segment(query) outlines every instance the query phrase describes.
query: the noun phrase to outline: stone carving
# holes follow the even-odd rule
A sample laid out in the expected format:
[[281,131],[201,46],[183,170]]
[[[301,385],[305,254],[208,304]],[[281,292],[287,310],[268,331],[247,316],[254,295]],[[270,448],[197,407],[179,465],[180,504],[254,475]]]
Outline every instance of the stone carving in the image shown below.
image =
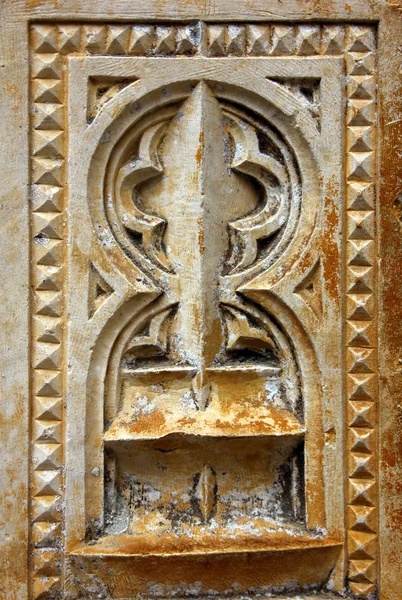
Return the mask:
[[98,309],[113,291],[110,285],[105,280],[95,267],[91,264],[89,272],[89,282],[88,305],[88,312],[90,317],[92,317]]
[[307,274],[305,278],[296,286],[294,292],[300,295],[306,303],[312,310],[318,319],[321,319],[322,315],[322,287],[321,276],[322,278],[320,261],[317,261],[311,270]]
[[201,473],[197,474],[195,488],[195,495],[198,501],[204,521],[208,521],[214,511],[216,504],[216,490],[217,486],[216,481],[216,475],[213,469],[204,465]]
[[[106,442],[113,447],[121,440],[182,434],[251,435],[257,409],[260,426],[268,431],[275,414],[284,420],[283,430],[299,435],[303,427],[292,414],[297,408],[302,422],[303,412],[296,361],[289,341],[261,308],[237,297],[238,276],[250,276],[272,262],[289,243],[300,212],[300,184],[293,157],[278,134],[252,121],[228,104],[221,105],[208,85],[202,82],[196,86],[186,101],[173,111],[155,112],[137,142],[128,131],[128,143],[122,140],[117,173],[108,171],[105,204],[116,240],[152,278],[163,282],[164,293],[156,302],[154,311],[145,309],[139,330],[129,337],[122,351],[122,372],[115,402],[116,412],[107,415]],[[218,480],[223,476],[212,467],[204,467],[196,476],[195,495],[205,523],[216,507],[216,518],[224,528],[221,506],[225,494],[217,496]],[[239,372],[247,380],[248,390],[243,390],[242,401],[228,400],[227,387],[236,383]],[[294,479],[293,496],[302,494],[303,481]],[[272,390],[272,405],[264,399],[264,386]],[[121,471],[123,458],[117,450],[116,468]],[[247,418],[245,411],[254,394],[253,410]],[[158,510],[164,505],[159,492],[154,492],[158,499]],[[293,443],[284,453],[284,461],[295,447]],[[117,367],[113,357],[108,374]],[[137,536],[135,517],[130,527]],[[130,495],[129,509],[137,506]],[[159,484],[152,479],[152,488],[157,491]],[[112,526],[122,515],[117,511]],[[201,454],[210,451],[200,445]],[[225,501],[230,514],[230,500]],[[173,528],[180,525],[171,520]],[[179,504],[174,512],[180,514]],[[123,491],[124,482],[117,488]],[[148,522],[148,530],[155,528]]]
[[[35,133],[32,139],[32,206],[31,223],[33,239],[34,281],[34,312],[32,325],[34,380],[33,394],[32,507],[31,512],[33,553],[31,566],[33,570],[32,598],[40,598],[57,593],[60,589],[61,564],[62,481],[63,449],[61,436],[63,412],[62,383],[62,335],[64,268],[63,262],[64,232],[63,160],[64,156],[64,120],[63,91],[60,71],[52,68],[50,60],[40,63],[38,58],[36,76],[33,80],[32,93],[33,108],[32,123]],[[43,53],[53,49],[51,42],[55,28],[51,26],[38,46]],[[45,54],[44,59],[54,59],[54,54]]]
[[113,78],[104,78],[98,79],[94,78],[91,82],[89,87],[88,108],[88,121],[91,122],[106,103],[118,94],[122,89],[131,83],[133,83],[133,80],[121,80]]
[[373,29],[351,26],[348,33],[346,62],[348,71],[347,142],[347,211],[348,225],[346,290],[347,288],[347,345],[349,453],[349,504],[348,523],[349,527],[348,544],[350,589],[357,595],[365,597],[376,592],[376,534],[377,530],[376,511],[376,462],[375,458],[377,413],[376,406],[377,391],[375,343],[375,306],[374,293],[376,277],[375,266],[375,193],[373,181],[376,160],[373,143],[375,126],[375,88],[374,59],[375,39]]
[[[158,429],[157,412],[150,406],[176,399],[185,407],[180,432],[194,430],[193,416],[204,419],[205,431],[216,436],[221,426],[207,419],[225,373],[258,371],[258,380],[271,385],[266,423],[281,416],[296,440],[281,446],[282,457],[272,458],[271,471],[278,473],[269,501],[256,489],[264,484],[256,479],[252,508],[261,519],[275,519],[270,504],[289,494],[292,506],[281,505],[286,521],[301,523],[305,520],[302,439],[304,432],[303,398],[300,389],[297,358],[286,326],[278,326],[261,294],[238,293],[240,286],[271,268],[293,242],[299,221],[301,179],[290,148],[274,131],[231,102],[219,99],[214,85],[198,84],[184,103],[164,107],[154,122],[128,137],[130,144],[107,188],[114,202],[105,205],[114,240],[134,264],[141,263],[144,291],[150,280],[161,287],[152,302],[147,301],[121,349],[112,374],[108,371],[105,441],[106,445],[105,528],[110,536],[123,532],[126,525],[116,522],[123,509],[131,531],[139,531],[137,509],[144,518],[158,491],[134,479],[121,479],[127,455],[115,439],[119,431],[127,431],[124,398],[135,398],[140,389],[158,388],[149,404],[138,396],[128,420],[153,422],[145,435],[156,435],[151,448],[166,469],[177,440],[173,438],[160,447],[160,431],[179,431],[167,418],[166,430]],[[62,371],[65,269],[66,211],[65,195],[67,134],[64,61],[68,55],[185,56],[229,57],[238,56],[343,56],[347,67],[347,203],[348,237],[346,249],[349,489],[348,526],[349,585],[352,592],[363,598],[375,592],[376,553],[376,392],[375,321],[374,150],[375,96],[374,29],[365,26],[252,24],[128,25],[66,24],[33,24],[32,29],[32,209],[34,313],[32,328],[33,349],[32,554],[32,598],[60,597],[65,584],[62,577],[63,545],[64,386]],[[196,148],[202,169],[215,172],[225,192],[244,212],[228,214],[226,204],[206,206],[203,197],[212,179],[201,176],[198,186],[200,227],[195,228],[196,221],[180,224],[180,215],[168,209],[169,181],[182,177],[169,162],[178,136],[194,135],[184,148]],[[242,459],[237,440],[229,447],[211,444],[210,462],[194,462],[194,471],[183,474],[183,481],[191,481],[188,503],[194,502],[191,528],[197,519],[205,525],[227,517],[233,505],[232,490],[217,483],[227,467],[215,457],[230,452]],[[322,263],[312,260],[290,292],[322,321],[328,313],[320,285],[329,277]],[[134,77],[106,81],[94,76],[90,83],[86,118],[89,126],[123,90],[136,85]],[[93,321],[116,292],[109,273],[96,262],[87,267],[88,316]],[[315,81],[301,84],[290,77],[271,77],[272,83],[290,93],[312,118],[316,132],[320,132],[320,88]],[[196,291],[176,286],[185,273],[179,262],[196,247],[195,281],[203,282]],[[137,473],[153,473],[145,440],[138,443]],[[199,120],[198,129],[186,132],[179,122],[190,115]],[[238,412],[238,432],[255,425]],[[199,317],[190,301],[194,292],[202,309]],[[173,521],[179,512],[164,512],[161,518]],[[202,133],[214,131],[215,138],[202,137]],[[262,452],[268,449],[262,442],[255,442]],[[294,390],[286,386],[290,378],[295,382]],[[208,329],[216,332],[215,338],[206,336]]]

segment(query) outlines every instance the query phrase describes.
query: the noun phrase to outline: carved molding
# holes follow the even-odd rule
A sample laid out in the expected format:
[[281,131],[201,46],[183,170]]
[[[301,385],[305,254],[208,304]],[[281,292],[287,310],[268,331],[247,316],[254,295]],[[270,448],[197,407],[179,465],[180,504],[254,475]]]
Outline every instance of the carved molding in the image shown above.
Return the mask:
[[347,125],[346,138],[347,160],[346,165],[347,204],[346,287],[347,345],[346,358],[348,405],[347,410],[349,471],[348,544],[350,589],[359,596],[365,597],[375,593],[377,572],[377,454],[377,408],[378,396],[376,342],[377,333],[376,298],[375,186],[376,160],[375,146],[376,130],[375,29],[351,26],[348,31],[346,60],[348,79],[347,94],[348,98],[346,120]]
[[[351,26],[304,24],[293,25],[283,24],[211,24],[198,21],[187,25],[175,24],[164,25],[144,24],[90,24],[86,25],[72,24],[37,24],[32,29],[32,48],[36,54],[44,54],[59,53],[63,55],[75,53],[146,56],[166,56],[201,55],[214,57],[231,56],[289,56],[342,55],[347,44],[346,37]],[[356,42],[352,52],[365,52],[364,43],[359,44],[364,36],[356,31]]]
[[[31,591],[33,599],[62,597],[64,444],[64,383],[62,368],[64,348],[66,223],[67,217],[66,172],[66,57],[70,55],[195,56],[218,57],[241,56],[344,56],[347,72],[346,186],[347,192],[346,290],[348,459],[349,469],[348,548],[350,590],[359,597],[366,597],[375,592],[377,539],[376,492],[377,380],[375,287],[376,283],[375,198],[373,181],[375,176],[375,31],[372,27],[351,25],[211,24],[199,22],[190,25],[118,24],[34,24],[31,29],[32,54],[31,121],[32,180],[31,203],[33,315],[32,320],[32,449],[31,472],[32,500],[31,518],[32,526]],[[172,307],[158,313],[149,329],[130,338],[129,351],[147,346],[150,352],[163,353],[166,349],[165,327]],[[208,521],[215,508],[216,483],[213,468],[204,465],[195,484],[195,495],[204,520]],[[229,345],[236,349],[256,336],[237,306],[226,307]],[[90,121],[114,95],[130,82],[96,82],[87,117]],[[93,317],[98,304],[114,291],[99,272],[99,291],[94,280],[92,304],[88,309]],[[234,260],[233,270],[249,267],[255,259],[251,256]],[[170,266],[161,259],[157,245],[149,260],[158,261],[166,270]],[[246,170],[251,157],[238,157],[236,168]],[[257,345],[269,347],[272,341],[260,337]],[[154,222],[149,231],[163,229],[163,222]],[[235,237],[242,229],[238,221],[233,228]],[[123,191],[127,174],[122,172],[120,181]],[[316,272],[315,265],[303,284]],[[317,303],[312,301],[313,308],[317,313]]]

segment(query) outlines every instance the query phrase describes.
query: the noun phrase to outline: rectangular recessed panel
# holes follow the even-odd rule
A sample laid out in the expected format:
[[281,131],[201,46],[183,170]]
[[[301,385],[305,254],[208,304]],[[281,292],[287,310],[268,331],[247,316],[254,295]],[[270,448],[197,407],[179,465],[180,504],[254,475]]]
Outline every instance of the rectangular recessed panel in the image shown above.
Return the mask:
[[[375,165],[375,28],[363,25],[206,24],[188,23],[32,25],[32,172],[33,284],[37,298],[33,327],[34,456],[33,495],[35,565],[45,549],[53,547],[57,560],[64,559],[65,575],[53,574],[55,595],[63,590],[65,597],[144,598],[197,597],[343,591],[346,584],[359,595],[374,591],[376,521],[371,515],[376,503],[374,448],[376,442],[375,267],[374,189]],[[63,518],[57,505],[64,493]],[[39,568],[34,581],[43,587]]]

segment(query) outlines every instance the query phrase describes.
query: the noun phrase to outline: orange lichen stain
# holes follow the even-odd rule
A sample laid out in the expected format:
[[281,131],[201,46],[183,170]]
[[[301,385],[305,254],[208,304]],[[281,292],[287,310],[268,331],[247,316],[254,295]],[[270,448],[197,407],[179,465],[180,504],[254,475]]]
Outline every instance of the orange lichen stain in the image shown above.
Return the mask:
[[205,250],[204,235],[204,229],[201,215],[197,220],[198,230],[198,243],[200,250],[201,255],[203,254]]
[[265,379],[266,378],[254,373],[240,372],[224,372],[210,374],[211,379],[217,386],[219,390],[219,396],[224,405],[227,401],[230,405],[235,402],[243,402],[245,397],[251,397],[254,401],[254,406],[260,405],[262,400],[259,393],[264,391]]
[[178,538],[172,535],[160,536],[150,534],[139,539],[126,535],[115,536],[114,541],[101,539],[93,545],[77,548],[75,560],[71,562],[72,584],[76,581],[79,588],[76,592],[77,597],[82,591],[82,582],[88,563],[88,555],[104,554],[104,561],[91,561],[91,586],[93,579],[104,572],[106,559],[108,568],[108,582],[112,586],[115,597],[126,598],[128,586],[135,586],[137,593],[149,594],[150,585],[158,585],[165,597],[172,597],[171,589],[183,591],[189,585],[194,590],[194,582],[202,581],[202,590],[214,589],[218,594],[228,595],[233,589],[233,581],[237,583],[240,591],[256,587],[256,573],[259,586],[277,586],[292,585],[295,579],[302,586],[312,585],[318,580],[326,580],[342,549],[342,544],[334,538],[322,540],[300,535],[291,535],[285,532],[250,540],[250,535],[238,535],[235,540],[224,536],[218,531],[213,535],[197,535],[194,539],[184,536]]
[[182,426],[191,425],[195,423],[196,423],[196,419],[188,417],[183,417],[177,421],[178,425]]
[[165,425],[166,421],[163,415],[160,411],[156,411],[149,414],[143,415],[136,421],[130,424],[130,428],[129,429],[131,433],[139,433],[145,431],[151,430],[153,431],[162,429]]
[[[253,552],[275,550],[309,548],[323,548],[333,545],[337,545],[341,542],[338,537],[333,537],[324,539],[312,538],[305,534],[301,534],[295,531],[295,535],[289,535],[286,531],[269,532],[269,537],[263,536],[250,539],[250,535],[239,533],[234,540],[232,536],[228,536],[219,529],[212,534],[198,530],[196,537],[192,538],[185,536],[177,537],[169,533],[162,535],[150,535],[133,537],[132,535],[122,534],[116,537],[100,539],[98,543],[84,548],[79,552],[88,555],[101,553],[106,554],[113,553],[128,555],[146,555],[147,559],[153,555],[156,560],[158,555],[171,554],[171,558],[175,559],[174,553],[198,552],[202,553],[207,551],[212,557],[214,553],[229,552]],[[211,553],[211,540],[213,540],[213,550]]]
[[338,233],[339,221],[339,217],[334,200],[339,195],[339,185],[332,180],[327,185],[327,193],[325,197],[325,234],[321,239],[320,246],[322,251],[324,276],[326,283],[326,290],[328,294],[338,306],[340,302],[339,293],[339,270],[340,260],[339,249],[336,241]]
[[194,326],[197,332],[201,330],[201,317],[200,312],[199,305],[196,301],[195,303],[194,301],[193,306]]
[[198,167],[202,166],[201,165],[202,156],[204,147],[204,133],[202,130],[199,135],[199,145],[196,151],[195,155]]
[[17,86],[14,84],[12,84],[7,81],[5,81],[5,87],[7,91],[10,95],[15,95],[17,91]]
[[15,113],[16,112],[20,109],[20,103],[22,100],[22,94],[17,94],[18,89],[16,85],[10,83],[6,80],[4,84],[5,87],[7,91],[10,96],[14,97],[15,101],[15,103],[12,109]]
[[401,287],[399,283],[402,279],[402,271],[401,232],[399,219],[395,219],[395,214],[392,207],[402,187],[402,174],[398,166],[400,162],[398,151],[402,134],[402,120],[395,121],[395,114],[401,114],[402,104],[400,98],[394,97],[391,102],[387,94],[380,93],[380,103],[383,109],[380,113],[381,129],[384,133],[380,177],[381,175],[381,209],[379,227],[381,254],[381,280],[388,283],[382,287],[382,308],[381,312],[382,336],[386,343],[386,350],[393,354],[396,348],[400,348],[402,332],[402,304],[400,300]]
[[351,6],[347,3],[344,6],[345,10],[350,14],[351,14],[352,10]]
[[402,526],[402,508],[396,509],[395,506],[392,506],[392,510],[386,510],[385,512],[388,518],[388,526],[391,527],[394,532],[401,530]]
[[[25,0],[25,5],[26,9],[44,8],[44,4],[45,4],[43,0]],[[54,7],[54,8],[58,8],[59,6],[59,1],[57,0],[49,0],[45,3]]]
[[301,275],[311,269],[313,265],[310,251],[309,251],[302,255],[302,256],[297,266],[297,272]]
[[382,461],[386,463],[387,467],[394,468],[398,465],[399,461],[399,457],[396,452],[389,450],[384,444],[382,447]]
[[253,435],[261,433],[268,433],[293,434],[301,431],[301,427],[296,418],[290,415],[286,411],[282,411],[273,406],[264,407],[258,412],[250,410],[250,405],[247,403],[241,407],[233,407],[234,409],[228,416],[228,420],[216,419],[216,428],[224,432],[233,432],[239,429],[239,431],[247,424],[247,429],[253,433]]

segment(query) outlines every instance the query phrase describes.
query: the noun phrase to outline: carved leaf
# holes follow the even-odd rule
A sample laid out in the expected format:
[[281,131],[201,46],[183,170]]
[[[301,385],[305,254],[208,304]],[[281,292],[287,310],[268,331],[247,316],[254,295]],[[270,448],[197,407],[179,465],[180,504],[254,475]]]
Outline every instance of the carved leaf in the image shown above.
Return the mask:
[[88,310],[89,318],[92,318],[95,313],[105,301],[114,291],[112,287],[107,283],[92,263],[89,272],[89,280],[88,303]]
[[297,285],[294,292],[299,295],[314,313],[319,320],[322,316],[322,293],[321,270],[319,259],[305,277],[302,282]]
[[260,185],[263,191],[263,201],[260,209],[229,223],[229,233],[231,240],[232,252],[231,263],[235,262],[232,272],[238,272],[252,266],[257,258],[259,240],[269,238],[283,228],[289,218],[290,206],[290,195],[289,178],[287,170],[276,157],[262,153],[260,149],[259,137],[255,128],[242,126],[239,122],[232,118],[230,132],[235,142],[235,152],[231,166],[235,172],[240,172],[256,180]]
[[161,217],[149,214],[142,210],[136,201],[136,187],[143,182],[160,174],[162,169],[156,149],[157,144],[160,140],[166,128],[166,121],[152,127],[145,132],[140,141],[138,156],[122,166],[118,174],[116,184],[116,205],[117,213],[124,227],[129,230],[142,236],[142,249],[151,260],[160,266],[169,269],[169,265],[161,244],[164,230],[167,222]]
[[134,336],[129,343],[126,349],[126,353],[138,357],[153,357],[166,355],[168,347],[168,326],[167,319],[174,308],[169,307],[151,318],[151,319],[141,333]]
[[[251,312],[237,307],[235,283],[231,276],[251,267],[271,254],[280,255],[290,240],[299,215],[300,201],[297,170],[286,141],[278,134],[235,106],[220,99],[213,86],[201,81],[180,105],[169,105],[139,124],[131,140],[127,137],[123,152],[116,158],[112,200],[116,210],[110,221],[126,235],[127,247],[139,265],[144,267],[169,295],[169,303],[178,305],[174,320],[165,319],[162,314],[152,317],[141,334],[136,335],[125,350],[127,367],[132,357],[162,357],[171,364],[186,364],[196,371],[191,388],[200,411],[207,409],[214,397],[211,369],[239,359],[247,368],[259,358],[281,373],[280,360],[277,355],[276,338],[262,318],[251,319]],[[132,245],[126,233],[132,233]],[[221,301],[225,306],[224,312],[220,309]]]
[[310,113],[314,120],[318,129],[320,129],[320,81],[316,79],[302,79],[300,80],[292,78],[280,77],[275,78],[269,77],[268,79],[278,85],[280,85],[291,93],[300,103]]
[[91,78],[89,83],[87,116],[88,122],[93,121],[96,116],[105,105],[108,102],[118,94],[123,89],[138,80],[135,78],[118,80],[117,78]]
[[243,350],[250,349],[256,351],[273,350],[275,345],[272,339],[264,329],[252,325],[249,320],[246,314],[238,309],[228,306],[224,306],[227,330],[227,348],[232,351],[235,350]]
[[215,509],[217,500],[217,484],[216,473],[211,467],[204,465],[197,482],[195,489],[195,496],[197,500],[205,522],[207,522]]

